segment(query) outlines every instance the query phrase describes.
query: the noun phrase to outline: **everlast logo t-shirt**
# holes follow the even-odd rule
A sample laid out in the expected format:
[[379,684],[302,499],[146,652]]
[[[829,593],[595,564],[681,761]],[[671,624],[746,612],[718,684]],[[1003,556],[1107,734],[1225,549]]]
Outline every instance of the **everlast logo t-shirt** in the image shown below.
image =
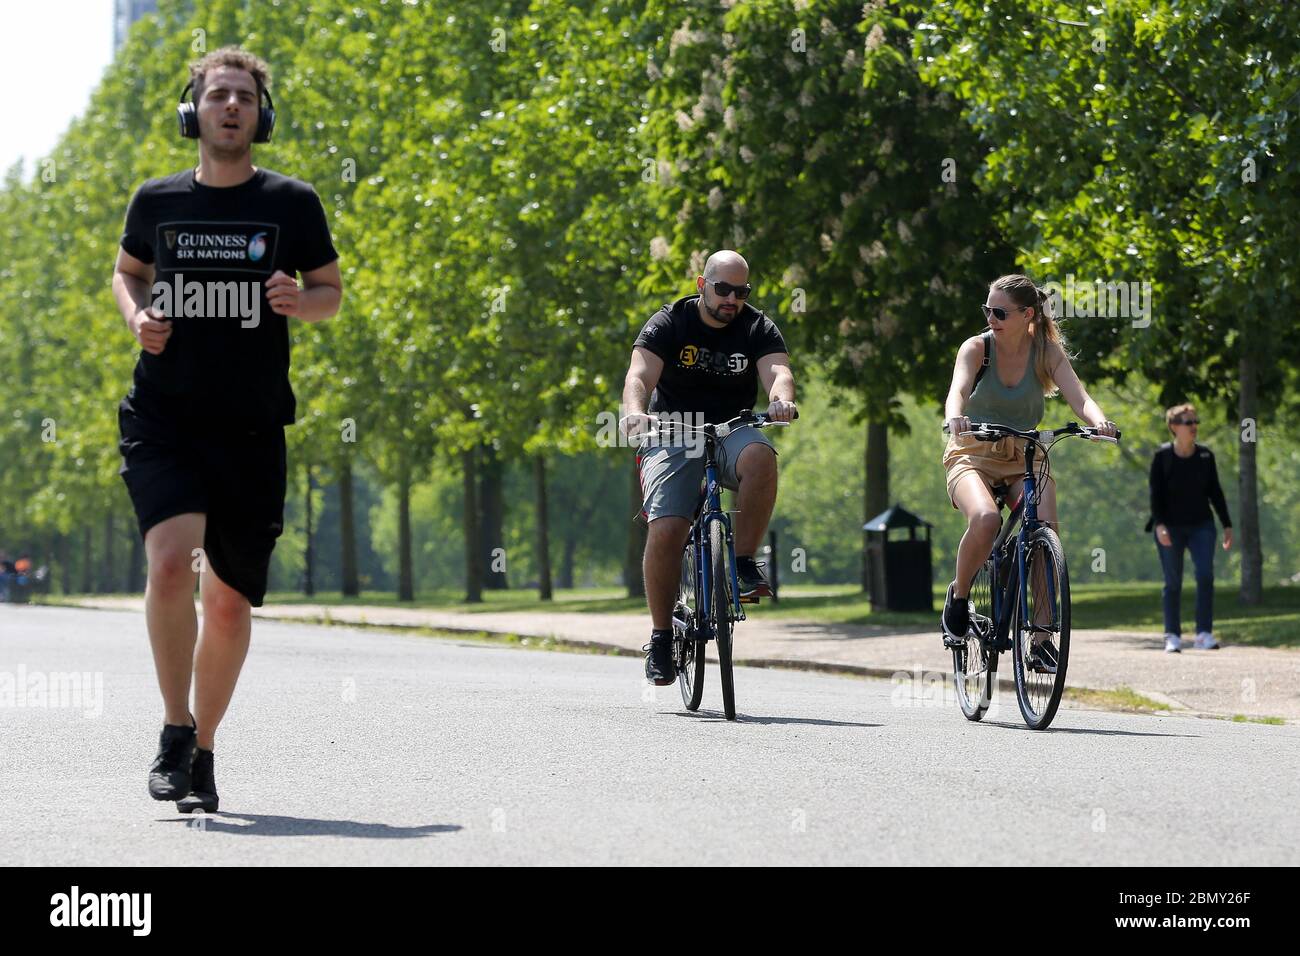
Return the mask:
[[786,344],[776,325],[762,313],[745,303],[728,327],[714,330],[699,317],[698,294],[684,297],[654,313],[633,344],[646,349],[661,358],[665,365],[648,407],[648,412],[700,413],[706,422],[715,424],[731,420],[742,409],[753,409],[758,387],[757,361],[765,355],[787,352]]
[[296,406],[288,375],[290,360],[288,319],[270,310],[264,283],[278,270],[292,276],[319,268],[337,259],[321,202],[309,184],[260,168],[248,181],[232,187],[209,187],[195,181],[193,169],[141,185],[129,205],[121,246],[127,253],[155,267],[152,304],[173,322],[173,330],[160,356],[140,351],[127,406],[144,417],[197,419],[234,429],[255,429],[294,423]]

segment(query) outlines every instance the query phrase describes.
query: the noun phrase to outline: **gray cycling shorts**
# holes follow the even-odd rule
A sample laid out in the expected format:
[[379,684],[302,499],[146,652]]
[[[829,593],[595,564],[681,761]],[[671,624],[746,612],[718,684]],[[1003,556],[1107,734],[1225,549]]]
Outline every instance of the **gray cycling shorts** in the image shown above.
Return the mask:
[[[694,517],[705,475],[705,461],[702,445],[676,445],[646,448],[638,457],[644,511],[649,521],[666,516],[679,516],[689,520]],[[734,491],[738,486],[736,465],[744,448],[758,442],[777,452],[771,442],[756,428],[746,425],[732,432],[717,445],[718,478],[724,487]]]

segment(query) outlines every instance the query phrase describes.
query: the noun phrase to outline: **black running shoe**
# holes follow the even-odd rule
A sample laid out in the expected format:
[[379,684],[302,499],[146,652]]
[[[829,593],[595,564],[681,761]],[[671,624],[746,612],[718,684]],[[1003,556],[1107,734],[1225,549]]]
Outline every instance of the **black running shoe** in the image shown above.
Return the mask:
[[160,736],[159,752],[151,766],[148,779],[148,791],[154,800],[179,800],[189,793],[191,788],[191,767],[194,760],[196,747],[195,726],[165,725]]
[[1028,659],[1028,665],[1031,670],[1037,673],[1048,674],[1056,674],[1059,658],[1059,652],[1049,638],[1040,642],[1032,645]]
[[955,599],[953,592],[953,585],[949,586],[941,619],[941,625],[944,646],[949,648],[960,647],[965,645],[970,626],[971,604],[968,599]]
[[215,783],[213,761],[214,751],[196,748],[192,768],[192,780],[190,793],[177,802],[177,810],[182,813],[191,813],[198,811],[213,813],[218,809],[218,796]]
[[762,596],[771,596],[771,587],[760,566],[752,556],[736,556],[736,567],[739,589],[741,597]]
[[676,668],[673,660],[671,632],[654,632],[649,643],[642,648],[646,651],[645,668],[646,679],[659,686],[670,685],[676,678]]

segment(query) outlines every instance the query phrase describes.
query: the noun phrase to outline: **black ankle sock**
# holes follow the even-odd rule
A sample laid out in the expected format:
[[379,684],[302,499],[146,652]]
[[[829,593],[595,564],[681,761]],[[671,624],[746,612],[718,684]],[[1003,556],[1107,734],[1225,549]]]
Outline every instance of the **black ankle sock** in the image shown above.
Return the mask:
[[673,634],[671,628],[665,629],[652,629],[652,640],[657,638],[664,639],[671,639]]

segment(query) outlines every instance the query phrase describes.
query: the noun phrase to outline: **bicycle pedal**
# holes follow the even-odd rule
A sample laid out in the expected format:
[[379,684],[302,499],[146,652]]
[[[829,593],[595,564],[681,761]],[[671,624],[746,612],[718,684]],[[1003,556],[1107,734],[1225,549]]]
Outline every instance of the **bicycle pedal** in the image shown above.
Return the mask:
[[739,603],[744,604],[758,604],[761,598],[757,595],[749,595],[739,597]]

